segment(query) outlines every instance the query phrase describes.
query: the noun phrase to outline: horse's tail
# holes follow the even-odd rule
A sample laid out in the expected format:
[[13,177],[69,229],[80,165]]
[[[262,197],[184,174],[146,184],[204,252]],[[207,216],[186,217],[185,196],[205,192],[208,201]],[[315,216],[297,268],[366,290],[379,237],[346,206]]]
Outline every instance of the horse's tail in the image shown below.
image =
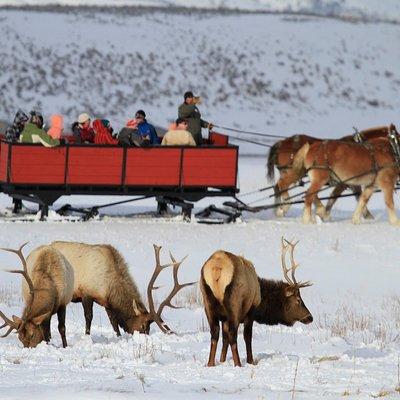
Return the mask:
[[294,157],[292,167],[293,172],[299,176],[300,177],[304,174],[305,168],[305,158],[309,150],[310,146],[311,145],[307,142],[298,150]]
[[274,182],[275,172],[275,165],[277,165],[277,155],[279,147],[280,147],[281,141],[278,141],[270,148],[268,156],[267,165],[267,177],[270,181]]

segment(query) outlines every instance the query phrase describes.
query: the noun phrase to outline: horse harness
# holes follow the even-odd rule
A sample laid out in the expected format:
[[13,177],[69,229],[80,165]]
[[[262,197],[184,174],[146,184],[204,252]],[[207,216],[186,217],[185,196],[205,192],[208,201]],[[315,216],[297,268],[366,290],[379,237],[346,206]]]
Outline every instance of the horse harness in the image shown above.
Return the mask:
[[[354,176],[344,181],[342,180],[330,166],[328,154],[327,149],[327,145],[330,140],[325,140],[320,143],[320,149],[322,145],[325,165],[317,165],[315,160],[311,167],[307,170],[317,169],[328,170],[330,175],[330,184],[348,184],[345,182],[368,174],[373,173],[377,174],[379,170],[383,168],[378,166],[375,156],[374,152],[374,148],[369,143],[364,141],[362,142],[357,142],[357,144],[361,144],[363,147],[369,151],[369,153],[373,167],[372,169],[360,175]],[[400,153],[400,146],[399,148],[399,155]],[[350,144],[345,142],[343,143]]]

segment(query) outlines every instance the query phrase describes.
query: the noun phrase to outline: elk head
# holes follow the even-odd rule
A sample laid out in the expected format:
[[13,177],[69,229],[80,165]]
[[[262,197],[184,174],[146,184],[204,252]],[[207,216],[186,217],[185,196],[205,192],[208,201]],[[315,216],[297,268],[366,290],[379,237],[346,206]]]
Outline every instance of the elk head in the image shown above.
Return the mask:
[[[193,282],[181,284],[178,280],[178,271],[180,266],[187,257],[185,257],[180,261],[178,263],[171,253],[170,254],[171,263],[161,265],[160,256],[161,247],[153,244],[155,255],[156,265],[154,271],[147,288],[147,292],[149,307],[149,314],[142,316],[148,320],[143,322],[146,327],[146,333],[148,333],[152,322],[156,323],[162,332],[169,334],[174,333],[164,321],[161,316],[163,310],[166,306],[175,309],[181,308],[172,304],[171,302],[174,296],[182,289],[188,286],[195,284],[197,282]],[[169,267],[172,267],[174,286],[168,295],[160,304],[157,311],[155,308],[153,296],[153,291],[158,289],[160,287],[154,286],[156,280],[161,271]]]
[[7,318],[0,310],[0,317],[4,320],[4,324],[0,326],[1,329],[7,326],[8,328],[7,332],[0,337],[6,337],[14,330],[16,330],[18,334],[19,340],[23,343],[24,347],[36,347],[39,343],[45,339],[43,330],[41,326],[42,322],[50,316],[46,314],[34,317],[31,317],[33,303],[35,295],[35,290],[33,286],[33,283],[28,273],[27,268],[26,260],[22,253],[22,249],[28,243],[24,243],[18,250],[2,248],[2,250],[17,254],[21,261],[23,268],[22,270],[11,270],[8,272],[21,274],[25,279],[29,287],[29,299],[25,306],[22,318],[13,315],[11,319]]
[[[284,318],[286,325],[291,326],[296,322],[299,321],[304,324],[308,324],[312,322],[313,318],[310,312],[305,305],[300,294],[300,289],[313,285],[309,282],[297,282],[295,275],[295,271],[299,265],[295,263],[293,254],[295,247],[299,242],[292,243],[283,238],[282,238],[281,261],[284,277],[286,281],[286,285],[284,293],[285,297],[284,306]],[[290,251],[291,268],[286,267],[286,255],[289,249]],[[291,272],[291,277],[288,276],[289,272]]]

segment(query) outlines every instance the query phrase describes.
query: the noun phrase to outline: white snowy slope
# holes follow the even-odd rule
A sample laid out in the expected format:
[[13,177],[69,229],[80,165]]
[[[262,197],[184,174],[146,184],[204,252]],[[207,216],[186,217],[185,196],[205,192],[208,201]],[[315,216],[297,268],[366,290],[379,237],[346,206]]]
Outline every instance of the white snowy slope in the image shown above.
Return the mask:
[[3,95],[0,100],[0,119],[11,120],[18,107],[28,110],[39,107],[47,117],[52,113],[60,112],[66,116],[68,126],[84,110],[97,117],[108,117],[117,129],[140,108],[145,109],[151,122],[166,127],[177,115],[177,107],[182,101],[182,94],[189,88],[204,98],[200,109],[204,118],[221,126],[287,135],[304,132],[323,137],[338,137],[351,132],[353,126],[362,128],[399,122],[400,91],[400,26],[395,24],[373,23],[355,23],[317,17],[237,14],[231,15],[215,12],[130,12],[82,10],[76,9],[64,12],[0,10],[1,60],[0,87]]
[[371,20],[376,20],[399,21],[400,17],[400,6],[397,0],[384,0],[384,2],[377,0],[343,0],[339,1],[331,0],[218,0],[115,0],[111,1],[107,0],[2,0],[1,6],[46,6],[50,5],[73,6],[130,7],[140,6],[145,7],[163,7],[168,8],[175,7],[179,7],[191,9],[205,9],[253,11],[276,12],[307,13],[337,17],[364,18]]
[[[376,198],[375,220],[355,227],[349,222],[350,212],[335,211],[332,222],[310,226],[301,225],[299,209],[293,210],[288,219],[276,220],[270,212],[255,216],[244,215],[243,222],[220,226],[145,218],[111,217],[84,223],[54,222],[12,223],[0,220],[2,235],[0,247],[15,247],[29,240],[27,251],[55,239],[114,244],[128,260],[131,272],[143,294],[154,265],[153,243],[164,245],[163,260],[167,261],[169,249],[178,260],[189,254],[180,271],[181,282],[198,280],[201,266],[213,251],[221,248],[243,255],[253,261],[260,275],[280,280],[280,238],[301,239],[295,257],[300,264],[297,274],[298,280],[312,280],[315,285],[302,291],[304,300],[315,318],[309,326],[298,324],[291,328],[254,325],[254,349],[257,365],[234,368],[230,356],[226,363],[211,369],[206,367],[209,347],[209,335],[205,315],[199,304],[189,305],[188,295],[179,296],[178,302],[184,309],[167,311],[164,318],[179,335],[165,336],[154,325],[149,336],[135,335],[116,338],[104,312],[96,306],[91,338],[85,336],[83,313],[80,305],[69,305],[67,312],[67,349],[62,349],[55,318],[53,324],[51,345],[40,344],[36,349],[24,349],[14,334],[0,341],[0,399],[20,399],[28,396],[32,399],[183,399],[187,398],[262,399],[291,399],[294,379],[296,399],[339,399],[347,396],[352,399],[368,399],[372,396],[397,397],[400,312],[400,302],[398,286],[399,268],[398,245],[399,227],[389,227],[381,198]],[[0,251],[0,309],[8,315],[21,313],[22,305],[18,293],[20,278],[6,272],[6,268],[19,266],[16,257]],[[263,158],[243,158],[240,165],[242,188],[244,192],[260,186],[263,181]],[[161,292],[157,297],[160,301],[171,286],[171,276],[167,271],[160,276]],[[240,334],[239,343],[241,358],[245,357],[244,343]],[[137,211],[137,204],[125,208],[125,213]],[[98,199],[85,199],[86,203],[99,204]],[[348,211],[355,203],[348,201]],[[9,200],[2,198],[1,203],[6,205]],[[155,205],[148,203],[147,209]]]

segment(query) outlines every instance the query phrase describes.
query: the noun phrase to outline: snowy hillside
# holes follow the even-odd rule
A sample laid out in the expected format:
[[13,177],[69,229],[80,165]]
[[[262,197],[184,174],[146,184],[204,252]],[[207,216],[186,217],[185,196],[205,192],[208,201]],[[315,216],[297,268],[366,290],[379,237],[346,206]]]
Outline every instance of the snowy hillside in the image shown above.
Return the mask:
[[381,0],[244,0],[133,0],[114,0],[111,2],[107,0],[2,0],[1,6],[47,6],[51,5],[72,6],[92,6],[109,7],[135,7],[139,6],[148,7],[159,7],[164,8],[178,7],[192,9],[207,9],[230,10],[274,12],[299,13],[309,13],[317,15],[373,20],[400,21],[400,3],[396,0],[385,0],[383,4]]
[[153,11],[145,10],[124,12],[66,8],[65,12],[0,10],[1,60],[0,87],[3,95],[0,100],[0,119],[11,119],[18,106],[28,110],[38,106],[44,113],[63,112],[71,123],[79,112],[87,111],[96,116],[109,117],[118,129],[138,108],[144,108],[153,122],[165,127],[175,117],[184,91],[192,89],[204,98],[200,108],[205,118],[222,126],[247,128],[264,132],[286,134],[306,131],[316,135],[336,137],[352,131],[354,125],[360,128],[399,122],[400,58],[400,26],[392,24],[352,23],[338,20],[313,17],[257,14],[226,14],[217,12]]

